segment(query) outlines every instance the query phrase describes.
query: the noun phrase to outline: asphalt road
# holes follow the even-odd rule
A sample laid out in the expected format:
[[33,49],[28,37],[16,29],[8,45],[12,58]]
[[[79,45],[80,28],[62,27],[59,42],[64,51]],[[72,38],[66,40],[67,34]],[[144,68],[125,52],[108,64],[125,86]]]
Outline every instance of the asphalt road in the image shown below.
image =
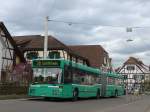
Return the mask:
[[[0,112],[107,112],[108,110],[112,110],[112,109],[120,107],[125,105],[125,107],[128,103],[132,103],[129,98],[130,97],[126,98],[124,95],[123,97],[113,98],[103,98],[98,100],[94,99],[82,99],[76,102],[73,102],[69,100],[52,100],[34,99],[30,100],[28,99],[10,100],[0,100]],[[139,101],[144,99],[136,98],[132,100],[134,101],[133,102]]]

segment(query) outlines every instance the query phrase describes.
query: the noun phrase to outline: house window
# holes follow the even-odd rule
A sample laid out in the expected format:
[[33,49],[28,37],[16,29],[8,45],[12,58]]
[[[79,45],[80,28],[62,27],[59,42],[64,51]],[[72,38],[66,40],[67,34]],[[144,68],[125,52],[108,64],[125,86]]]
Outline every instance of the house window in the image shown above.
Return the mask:
[[104,65],[106,65],[106,57],[104,57]]
[[144,75],[141,75],[141,79],[144,80]]
[[127,79],[128,78],[127,75],[123,75],[124,79]]
[[37,53],[39,52],[28,52],[26,55],[27,59],[32,60],[33,59],[37,59],[39,54]]
[[139,76],[135,75],[133,76],[134,80],[137,80],[137,77]]
[[115,78],[109,77],[107,79],[107,84],[110,85],[115,83]]
[[127,70],[135,70],[135,66],[128,65],[127,68]]
[[56,51],[49,52],[49,56],[48,54],[49,58],[55,59],[60,58],[60,52],[57,51]]

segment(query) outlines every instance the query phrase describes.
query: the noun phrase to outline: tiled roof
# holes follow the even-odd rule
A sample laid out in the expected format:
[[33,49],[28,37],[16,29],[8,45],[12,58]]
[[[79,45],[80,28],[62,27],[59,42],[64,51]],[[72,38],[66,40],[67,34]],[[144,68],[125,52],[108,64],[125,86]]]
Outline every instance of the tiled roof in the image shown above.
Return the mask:
[[97,68],[101,67],[104,62],[104,56],[109,54],[104,50],[104,48],[102,46],[98,45],[76,45],[74,46],[69,46],[69,48],[70,48],[75,52],[76,52],[85,57],[89,60],[91,66],[93,67],[97,67]]
[[[44,36],[38,35],[27,35],[25,36],[15,36],[14,39],[18,45],[26,43],[25,47],[24,45],[24,50],[39,49],[43,49],[44,43]],[[48,48],[51,49],[68,49],[68,47],[64,44],[59,41],[52,36],[49,36],[48,41]]]
[[[21,46],[21,48],[23,51],[32,50],[43,50],[44,48],[43,49],[44,45],[44,36],[38,35],[26,35],[24,36],[14,36],[14,40],[15,40],[18,46]],[[76,52],[76,53],[74,52],[67,46],[60,41],[56,39],[56,38],[52,36],[48,36],[48,49],[50,50],[54,49],[55,50],[65,50],[71,54],[71,55],[79,58],[87,62],[88,66],[89,64],[88,59],[85,57]]]
[[129,59],[123,64],[137,64],[142,65],[144,63],[142,61],[134,57],[129,57]]
[[[85,60],[88,60],[88,62],[90,65],[90,66],[99,68],[100,67],[101,67],[104,62],[104,56],[108,55],[108,54],[104,49],[102,46],[98,45],[80,45],[68,46],[64,44],[58,40],[54,37],[53,36],[49,36],[48,41],[48,48],[51,49],[63,49],[67,50],[75,56],[77,56]],[[37,35],[28,35],[26,36],[15,36],[14,39],[18,45],[23,46],[22,48],[24,51],[27,50],[36,50],[43,49],[44,37],[45,36]]]
[[149,66],[145,65],[142,61],[137,58],[133,57],[128,57],[130,58],[126,61],[125,62],[122,67],[121,67],[116,71],[119,72],[127,65],[131,65],[129,64],[134,65],[136,65],[139,69],[143,71],[143,69],[146,74],[146,72],[149,73]]

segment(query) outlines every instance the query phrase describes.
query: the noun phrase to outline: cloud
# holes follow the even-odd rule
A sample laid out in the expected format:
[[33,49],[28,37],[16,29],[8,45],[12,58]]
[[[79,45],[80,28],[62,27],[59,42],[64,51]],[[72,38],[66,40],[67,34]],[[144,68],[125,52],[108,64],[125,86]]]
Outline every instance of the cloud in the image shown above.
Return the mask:
[[[40,34],[44,34],[44,17],[48,15],[52,19],[82,23],[84,24],[74,24],[70,25],[63,23],[49,22],[49,34],[53,35],[60,40],[67,44],[101,44],[109,53],[113,60],[114,65],[120,65],[130,56],[136,56],[142,59],[146,64],[150,64],[148,63],[150,52],[149,54],[150,43],[149,45],[150,37],[149,39],[150,31],[150,18],[149,14],[150,6],[149,8],[150,2],[149,0],[93,0],[91,1],[83,0],[32,0],[28,1],[24,0],[6,0],[1,2],[0,13],[0,20],[5,22],[5,24],[12,35]],[[132,33],[126,33],[126,27],[130,27],[140,26],[142,28],[134,28]],[[135,41],[129,42],[125,41],[128,39],[132,39]]]

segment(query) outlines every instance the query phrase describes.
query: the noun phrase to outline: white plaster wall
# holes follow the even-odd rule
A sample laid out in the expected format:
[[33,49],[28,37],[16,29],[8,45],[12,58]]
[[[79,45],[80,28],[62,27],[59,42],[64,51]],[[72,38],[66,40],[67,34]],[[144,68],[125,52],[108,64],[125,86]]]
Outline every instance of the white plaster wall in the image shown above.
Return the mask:
[[[3,49],[3,45],[1,41],[0,42],[0,81],[1,79],[1,74],[2,62],[2,55],[3,55],[2,51]],[[0,36],[0,38],[1,38],[1,37]]]

